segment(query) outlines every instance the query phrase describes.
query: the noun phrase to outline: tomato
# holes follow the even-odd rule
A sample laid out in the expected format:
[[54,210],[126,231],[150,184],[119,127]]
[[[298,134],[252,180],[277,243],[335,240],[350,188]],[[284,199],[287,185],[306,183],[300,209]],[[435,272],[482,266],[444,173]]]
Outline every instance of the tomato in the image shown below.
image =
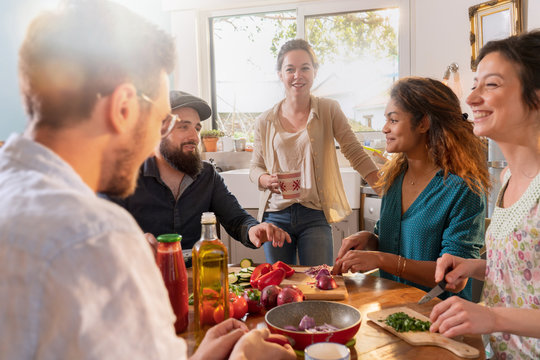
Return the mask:
[[263,275],[273,270],[272,265],[268,263],[265,263],[258,265],[254,270],[250,278],[250,283],[253,288],[258,288],[258,279]]
[[285,278],[286,272],[285,270],[281,268],[277,268],[277,269],[271,271],[260,277],[257,284],[259,290],[262,290],[269,285],[279,285],[283,280]]
[[229,297],[230,303],[229,305],[231,310],[233,314],[233,317],[237,319],[241,319],[247,313],[248,309],[248,304],[245,298],[241,296],[239,296],[233,293],[229,293]]
[[286,278],[288,278],[294,274],[295,272],[295,271],[292,267],[285,263],[281,261],[276,261],[272,266],[273,269],[281,268],[285,270],[286,274]]
[[256,314],[261,312],[262,310],[262,305],[260,300],[261,294],[259,290],[257,289],[246,289],[244,290],[244,294],[243,296],[247,303],[248,307],[248,312],[251,314]]
[[215,324],[214,315],[214,307],[212,303],[208,301],[202,303],[202,309],[200,317],[200,321],[201,325],[213,325]]
[[219,297],[219,293],[216,291],[210,288],[203,288],[202,295],[203,302],[205,300],[217,300]]
[[[220,305],[216,307],[213,313],[213,320],[216,322],[214,323],[219,323],[223,321],[224,319],[224,307],[221,305]],[[234,310],[232,306],[229,306],[229,318],[232,318],[234,314]]]

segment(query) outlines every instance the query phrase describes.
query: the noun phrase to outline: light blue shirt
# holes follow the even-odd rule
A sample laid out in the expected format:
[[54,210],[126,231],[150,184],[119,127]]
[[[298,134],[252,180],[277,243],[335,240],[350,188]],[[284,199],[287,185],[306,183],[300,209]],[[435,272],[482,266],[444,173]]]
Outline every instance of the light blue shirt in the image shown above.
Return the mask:
[[162,278],[141,230],[131,216],[123,209],[108,201],[97,197],[70,165],[49,149],[31,140],[13,135],[0,150],[0,292],[0,357],[7,359],[180,359],[186,356],[186,343],[175,335],[173,325],[175,319]]
[[[442,169],[433,178],[403,215],[401,215],[402,206],[401,201],[402,185],[404,173],[399,175],[382,199],[380,219],[377,224],[375,231],[379,236],[379,250],[385,252],[403,256],[409,259],[427,261],[434,261],[445,253],[467,258],[479,258],[479,251],[484,243],[484,234],[486,203],[485,196],[479,196],[472,191],[460,177],[450,174],[445,180]],[[381,276],[417,287],[426,291],[430,289],[381,271]],[[459,295],[470,300],[472,295],[470,280],[468,285]],[[448,297],[452,293],[445,293],[439,297],[444,298]]]

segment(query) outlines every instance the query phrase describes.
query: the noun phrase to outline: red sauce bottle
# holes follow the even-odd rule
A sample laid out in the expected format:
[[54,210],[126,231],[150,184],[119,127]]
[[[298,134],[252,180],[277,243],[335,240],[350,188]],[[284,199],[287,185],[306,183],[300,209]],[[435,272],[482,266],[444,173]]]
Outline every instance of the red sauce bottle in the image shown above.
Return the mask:
[[176,316],[175,329],[177,334],[186,330],[188,325],[188,281],[186,268],[183,257],[182,250],[180,243],[182,236],[175,234],[165,234],[157,237],[158,242],[156,260],[158,266],[162,274],[166,288],[167,288],[171,305]]

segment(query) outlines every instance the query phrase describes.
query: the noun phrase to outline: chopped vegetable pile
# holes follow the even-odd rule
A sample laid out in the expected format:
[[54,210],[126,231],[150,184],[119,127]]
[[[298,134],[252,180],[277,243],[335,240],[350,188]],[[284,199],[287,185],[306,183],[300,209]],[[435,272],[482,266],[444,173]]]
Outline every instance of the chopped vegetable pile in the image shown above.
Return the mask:
[[431,322],[427,321],[423,321],[416,318],[410,316],[403,312],[398,312],[388,316],[385,320],[378,320],[383,321],[388,325],[394,328],[397,332],[418,331],[429,331],[430,325],[431,327]]
[[316,277],[319,273],[321,270],[325,270],[325,273],[330,274],[331,274],[332,269],[333,268],[325,264],[321,264],[323,265],[314,266],[309,269],[305,271],[305,274],[311,277],[316,278]]
[[332,325],[326,323],[322,325],[316,325],[314,319],[306,315],[301,319],[301,320],[298,326],[288,325],[283,328],[294,331],[304,331],[310,333],[332,332],[340,329]]

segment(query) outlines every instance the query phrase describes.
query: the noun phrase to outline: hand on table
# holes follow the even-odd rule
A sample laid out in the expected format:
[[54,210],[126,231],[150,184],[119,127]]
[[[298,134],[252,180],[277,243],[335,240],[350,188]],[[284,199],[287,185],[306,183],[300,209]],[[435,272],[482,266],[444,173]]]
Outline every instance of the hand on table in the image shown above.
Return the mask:
[[264,174],[259,177],[259,184],[262,188],[270,190],[273,193],[279,194],[281,193],[280,188],[278,181],[277,174]]
[[272,242],[273,247],[282,247],[285,241],[291,244],[291,239],[288,233],[284,231],[276,226],[272,224],[263,222],[257,225],[253,226],[249,229],[248,234],[250,240],[255,246],[259,247],[265,242]]
[[254,329],[242,337],[235,346],[229,358],[233,360],[247,360],[251,359],[264,360],[292,360],[296,359],[296,355],[291,346],[287,344],[283,346],[273,343],[265,341],[265,340],[270,334],[268,329]]
[[377,251],[349,250],[342,258],[338,258],[335,263],[332,270],[332,274],[338,275],[349,271],[354,272],[363,272],[379,268],[382,261],[381,256],[381,252]]
[[495,324],[495,315],[489,307],[473,303],[456,296],[453,296],[434,306],[430,315],[430,320],[432,324],[430,328],[430,332],[438,332],[445,336],[450,337],[466,334],[484,334],[493,332]]
[[227,359],[233,348],[238,341],[244,334],[248,333],[248,329],[244,322],[234,319],[228,319],[210,328],[206,333],[201,343],[191,358],[191,360],[220,359]]

